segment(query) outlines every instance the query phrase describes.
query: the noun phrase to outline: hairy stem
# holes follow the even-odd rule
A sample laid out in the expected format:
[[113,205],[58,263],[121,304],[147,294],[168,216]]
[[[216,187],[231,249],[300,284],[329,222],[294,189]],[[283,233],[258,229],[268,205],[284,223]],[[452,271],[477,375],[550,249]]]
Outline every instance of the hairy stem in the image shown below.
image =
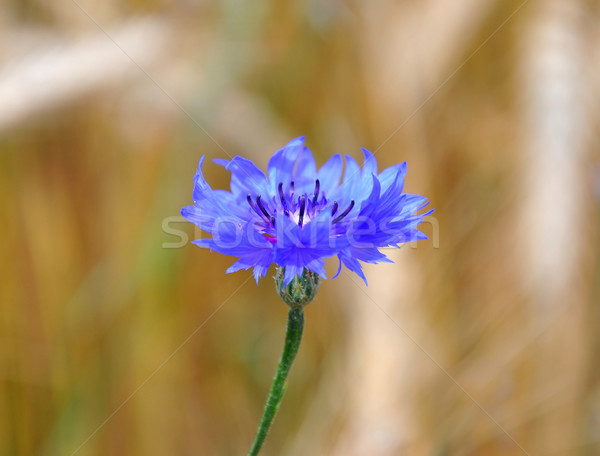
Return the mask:
[[281,402],[286,386],[286,380],[300,345],[304,324],[304,315],[302,307],[298,306],[292,306],[289,311],[285,342],[277,370],[265,407],[254,441],[247,456],[257,456],[263,444]]

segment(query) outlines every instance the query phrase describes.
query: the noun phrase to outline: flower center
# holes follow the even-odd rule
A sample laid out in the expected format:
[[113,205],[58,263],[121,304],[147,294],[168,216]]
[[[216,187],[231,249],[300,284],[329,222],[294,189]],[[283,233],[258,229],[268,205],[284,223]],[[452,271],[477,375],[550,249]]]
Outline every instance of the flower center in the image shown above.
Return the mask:
[[[247,201],[251,208],[265,223],[267,228],[275,226],[275,213],[280,211],[301,227],[308,222],[327,207],[331,207],[331,215],[335,217],[339,208],[338,202],[334,201],[332,205],[329,205],[325,193],[320,190],[320,181],[316,178],[314,190],[310,195],[305,193],[296,197],[294,181],[290,181],[289,190],[285,193],[282,181],[278,185],[278,195],[273,197],[271,206],[263,201],[261,195],[256,196],[254,200],[250,194],[247,195]],[[334,218],[332,223],[337,223],[346,217],[353,208],[356,202],[353,199],[346,209]]]

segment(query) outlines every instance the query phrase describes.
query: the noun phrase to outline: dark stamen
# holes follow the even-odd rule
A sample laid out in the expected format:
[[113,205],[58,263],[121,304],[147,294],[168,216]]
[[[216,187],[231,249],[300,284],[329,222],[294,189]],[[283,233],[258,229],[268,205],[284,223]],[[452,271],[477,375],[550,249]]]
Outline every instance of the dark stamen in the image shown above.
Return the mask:
[[304,214],[306,205],[306,195],[303,195],[300,200],[299,217],[299,226],[302,227]]
[[295,191],[294,181],[291,181],[290,184],[290,194],[291,208],[292,212],[295,212],[296,207],[294,204],[294,189]]
[[338,208],[338,203],[339,202],[335,201],[334,202],[331,213],[332,217],[337,212]]
[[289,211],[288,210],[286,201],[285,196],[283,192],[283,183],[279,183],[278,188],[279,195],[280,199],[284,212],[285,215],[289,215]]
[[259,194],[256,199],[256,203],[262,212],[267,218],[269,221],[271,216],[264,206],[261,200],[261,196]]
[[275,223],[276,221],[274,216],[271,216],[270,220],[273,227],[275,227]]
[[355,202],[353,199],[350,204],[339,216],[335,218],[332,222],[334,224],[340,221],[341,220],[351,211],[355,204]]
[[248,194],[247,196],[247,200],[250,206],[253,210],[257,211],[256,205],[252,199],[251,194]]
[[[265,222],[269,223],[269,217],[264,215],[258,207],[257,207],[250,194],[247,195],[247,200],[250,206]],[[256,199],[259,200],[260,196]]]
[[312,203],[313,208],[316,204],[318,199],[320,187],[320,183],[319,179],[316,179],[315,185],[315,189],[314,196],[312,202]]

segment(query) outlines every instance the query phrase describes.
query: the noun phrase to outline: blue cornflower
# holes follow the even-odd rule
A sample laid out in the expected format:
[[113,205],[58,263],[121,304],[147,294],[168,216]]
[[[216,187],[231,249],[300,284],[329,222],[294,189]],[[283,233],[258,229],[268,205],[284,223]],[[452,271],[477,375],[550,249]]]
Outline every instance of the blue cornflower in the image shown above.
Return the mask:
[[366,281],[360,262],[372,263],[392,262],[378,249],[403,243],[428,238],[416,228],[431,211],[420,215],[415,213],[429,203],[426,197],[402,192],[407,167],[405,163],[394,165],[378,173],[376,160],[373,154],[365,149],[362,169],[352,157],[347,156],[344,174],[342,156],[335,154],[318,171],[311,152],[304,144],[304,136],[293,140],[273,155],[268,162],[268,177],[250,161],[239,156],[229,160],[219,159],[213,160],[231,172],[231,191],[213,190],[207,183],[201,171],[205,156],[201,157],[198,170],[194,178],[193,205],[184,207],[181,212],[186,219],[210,234],[212,238],[193,241],[196,245],[239,258],[226,272],[232,272],[253,267],[256,280],[265,275],[272,262],[284,269],[284,286],[296,276],[300,276],[305,268],[325,278],[324,259],[335,256],[340,260],[338,275],[343,264]]

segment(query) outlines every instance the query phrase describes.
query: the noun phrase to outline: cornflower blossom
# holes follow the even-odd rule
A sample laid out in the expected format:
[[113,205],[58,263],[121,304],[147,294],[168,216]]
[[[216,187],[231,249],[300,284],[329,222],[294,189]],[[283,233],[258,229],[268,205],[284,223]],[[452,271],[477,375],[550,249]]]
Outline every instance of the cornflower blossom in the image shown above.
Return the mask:
[[392,262],[379,250],[386,247],[398,247],[403,243],[428,238],[416,228],[431,211],[421,214],[416,213],[428,204],[427,197],[403,192],[407,163],[396,164],[378,173],[376,157],[369,151],[363,148],[364,160],[362,169],[353,158],[347,155],[344,163],[340,154],[334,155],[318,170],[311,151],[304,145],[304,136],[294,139],[270,157],[267,176],[250,160],[237,156],[230,160],[218,159],[213,160],[231,172],[230,190],[213,190],[202,175],[203,155],[194,178],[193,205],[184,207],[181,212],[186,219],[213,236],[192,242],[198,245],[238,259],[226,272],[252,268],[257,283],[273,263],[282,268],[284,286],[303,274],[305,269],[326,278],[324,266],[326,258],[337,256],[339,260],[338,276],[343,265],[366,281],[361,262],[369,263]]

